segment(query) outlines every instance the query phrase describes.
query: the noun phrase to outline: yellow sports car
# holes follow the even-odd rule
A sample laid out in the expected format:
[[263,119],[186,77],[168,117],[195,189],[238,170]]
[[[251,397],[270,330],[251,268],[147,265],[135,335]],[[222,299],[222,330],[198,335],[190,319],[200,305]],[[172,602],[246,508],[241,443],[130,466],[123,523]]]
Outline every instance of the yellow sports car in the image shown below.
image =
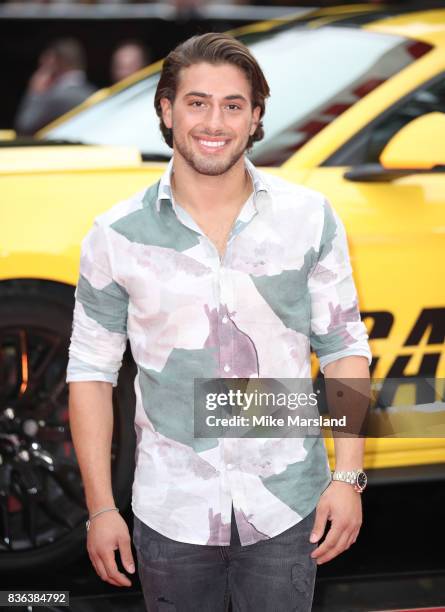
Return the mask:
[[[264,122],[266,136],[249,154],[253,162],[270,172],[325,193],[346,225],[356,286],[373,353],[372,376],[381,392],[376,411],[390,420],[396,406],[407,402],[431,418],[428,432],[423,419],[417,438],[412,427],[405,437],[384,435],[367,439],[365,466],[372,482],[444,476],[443,404],[445,369],[445,292],[442,282],[445,259],[445,9],[396,11],[374,6],[358,5],[312,11],[298,16],[245,27],[234,32],[253,50],[272,88]],[[39,133],[37,146],[19,147],[15,141],[4,141],[0,149],[0,184],[3,206],[0,233],[0,485],[1,521],[0,562],[15,567],[58,559],[79,549],[85,515],[83,493],[68,428],[66,370],[75,286],[78,278],[80,243],[98,214],[159,178],[171,153],[161,136],[153,102],[161,62],[98,94]],[[116,502],[121,507],[130,500],[133,453],[133,390],[134,366],[128,349],[115,393],[116,421],[113,443],[113,479]],[[328,449],[332,457],[332,440],[327,437]]]

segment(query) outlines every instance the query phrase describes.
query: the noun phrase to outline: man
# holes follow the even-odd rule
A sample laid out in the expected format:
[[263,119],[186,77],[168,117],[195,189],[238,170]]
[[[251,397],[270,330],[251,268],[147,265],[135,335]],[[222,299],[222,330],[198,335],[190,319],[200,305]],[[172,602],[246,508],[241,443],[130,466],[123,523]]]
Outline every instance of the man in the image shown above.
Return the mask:
[[85,70],[85,54],[83,48],[77,40],[68,38],[58,40],[51,44],[41,55],[39,59],[39,67],[30,79],[28,89],[19,106],[15,121],[15,130],[22,135],[32,135],[49,123],[81,103],[97,89],[87,81]]
[[[118,548],[126,571],[134,571],[127,525],[115,510],[110,481],[111,395],[128,335],[138,372],[135,382],[137,450],[132,505],[139,574],[148,610],[215,611],[227,609],[230,593],[234,610],[271,611],[310,610],[317,564],[326,562],[348,548],[356,540],[361,522],[361,499],[355,484],[332,481],[323,438],[199,438],[193,436],[193,391],[196,378],[310,378],[310,342],[327,377],[368,378],[371,357],[365,328],[360,319],[343,226],[323,195],[257,170],[244,154],[263,134],[262,120],[269,89],[261,69],[246,47],[229,36],[212,33],[190,38],[167,56],[154,100],[164,138],[173,149],[173,157],[160,182],[98,216],[83,244],[68,368],[71,428],[83,478],[91,521],[86,548],[100,578],[120,587],[132,584],[117,568],[113,551]],[[363,465],[363,439],[335,438],[336,466],[340,479]],[[328,519],[332,522],[324,542],[317,546]]]
[[146,66],[150,63],[150,54],[148,49],[142,42],[135,40],[130,40],[120,43],[112,54],[110,70],[112,83],[116,83],[133,74]]

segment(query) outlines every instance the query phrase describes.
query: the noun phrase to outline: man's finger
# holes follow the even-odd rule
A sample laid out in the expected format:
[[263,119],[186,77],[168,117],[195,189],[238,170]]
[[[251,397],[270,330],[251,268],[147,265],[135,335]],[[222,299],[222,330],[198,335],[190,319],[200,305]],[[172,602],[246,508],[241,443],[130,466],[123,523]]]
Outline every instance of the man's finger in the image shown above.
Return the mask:
[[318,558],[325,554],[336,546],[341,537],[345,535],[349,537],[350,532],[345,530],[343,526],[333,523],[332,524],[325,539],[311,554],[311,558]]
[[135,566],[131,548],[130,539],[129,537],[124,537],[119,542],[119,550],[121,558],[122,563],[126,570],[130,573],[135,573]]
[[91,558],[91,562],[96,573],[102,580],[104,580],[106,575],[106,574],[104,569],[102,574],[102,572],[99,568],[98,564]]
[[116,586],[121,586],[113,579],[109,578],[105,569],[104,565],[98,556],[95,556],[93,561],[92,562],[96,572],[100,578],[104,581],[108,582]]
[[334,545],[327,549],[325,553],[320,555],[316,558],[317,564],[321,564],[326,562],[332,559],[337,556],[341,553],[348,548],[349,533],[343,533],[336,541]]
[[106,572],[109,578],[114,580],[118,583],[117,586],[131,586],[131,581],[123,573],[119,572],[116,564],[114,550],[105,552],[107,553],[101,555],[101,559],[105,567]]
[[360,531],[360,527],[359,527],[355,529],[354,530],[351,536],[351,544],[354,544],[356,541]]
[[354,539],[354,534],[352,534],[348,539],[346,546],[346,548],[348,548],[353,544],[355,540]]
[[322,536],[325,530],[327,520],[329,512],[329,507],[325,506],[318,506],[316,511],[316,515],[313,528],[310,537],[310,542],[313,543],[318,542]]

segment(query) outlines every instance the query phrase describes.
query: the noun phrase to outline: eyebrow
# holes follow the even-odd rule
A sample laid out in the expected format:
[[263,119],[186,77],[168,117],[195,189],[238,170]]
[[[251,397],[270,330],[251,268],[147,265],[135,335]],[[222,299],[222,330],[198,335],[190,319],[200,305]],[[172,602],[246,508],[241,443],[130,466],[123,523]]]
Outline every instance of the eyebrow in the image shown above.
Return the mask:
[[[213,96],[204,92],[194,91],[192,91],[185,94],[184,97],[193,97],[212,98]],[[224,100],[241,100],[245,102],[248,102],[245,97],[240,94],[232,94],[224,97]]]

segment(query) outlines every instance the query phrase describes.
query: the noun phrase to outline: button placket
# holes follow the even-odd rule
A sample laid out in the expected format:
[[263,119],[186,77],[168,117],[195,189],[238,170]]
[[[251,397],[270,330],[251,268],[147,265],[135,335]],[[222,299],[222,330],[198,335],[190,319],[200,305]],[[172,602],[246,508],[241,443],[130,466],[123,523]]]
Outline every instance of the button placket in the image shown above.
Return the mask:
[[[230,255],[230,247],[228,243],[225,252],[221,261],[220,272],[220,313],[223,308],[224,315],[218,319],[222,327],[219,331],[221,336],[225,337],[226,342],[220,343],[220,365],[222,377],[230,375],[232,371],[233,359],[233,347],[232,330],[229,324],[230,320],[226,313],[230,311],[232,306],[233,291],[231,286],[230,269],[225,266],[229,259]],[[229,335],[230,339],[228,340]]]

